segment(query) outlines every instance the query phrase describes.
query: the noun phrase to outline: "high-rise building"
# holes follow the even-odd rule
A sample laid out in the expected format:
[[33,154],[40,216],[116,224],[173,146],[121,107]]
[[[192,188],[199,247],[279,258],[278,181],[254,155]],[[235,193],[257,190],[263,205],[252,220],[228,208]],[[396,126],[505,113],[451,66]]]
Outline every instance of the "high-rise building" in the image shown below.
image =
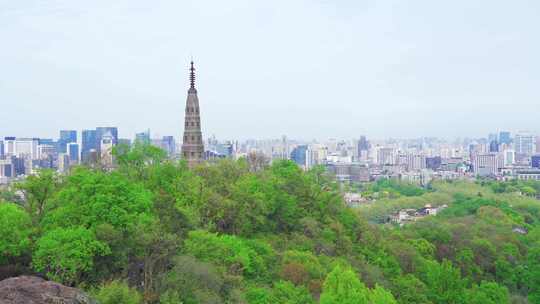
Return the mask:
[[426,168],[433,170],[439,170],[442,164],[442,158],[439,156],[436,156],[432,157],[426,157]]
[[116,127],[97,127],[96,130],[96,136],[98,145],[97,148],[98,153],[101,153],[101,143],[104,136],[107,136],[109,140],[110,138],[112,141],[112,145],[115,146],[118,144],[118,128]]
[[3,159],[4,157],[4,143],[1,139],[0,141],[0,159]]
[[510,132],[505,131],[501,131],[499,134],[499,142],[502,144],[507,144],[507,145],[511,143],[511,137]]
[[503,152],[504,166],[509,166],[514,164],[515,162],[515,151],[513,150],[507,149],[509,150],[504,150]]
[[101,134],[100,149],[100,157],[101,163],[104,167],[108,168],[112,168],[113,164],[113,147],[115,146],[114,141],[114,137],[112,133],[111,132],[107,132],[103,134]]
[[499,152],[499,142],[498,144],[497,140],[492,140],[489,145],[489,151],[490,153],[494,153]]
[[368,151],[369,149],[369,143],[366,138],[366,136],[361,136],[358,142],[358,155],[361,155],[361,151]]
[[299,145],[292,150],[290,157],[290,159],[300,166],[304,167],[305,169],[306,165],[308,146],[306,145]]
[[15,143],[16,137],[5,137],[4,140],[4,152],[6,156],[11,156],[15,155]]
[[150,134],[150,130],[148,130],[143,132],[137,133],[135,135],[135,143],[138,144],[149,144],[151,143]]
[[163,136],[162,141],[162,147],[167,153],[169,157],[171,157],[175,155],[176,151],[176,144],[173,136]]
[[502,160],[498,155],[493,153],[487,154],[480,154],[476,155],[473,159],[473,169],[476,175],[482,176],[497,175],[498,173],[498,169],[503,166]]
[[540,155],[533,155],[531,158],[531,167],[534,168],[540,169]]
[[190,167],[191,167],[203,160],[204,150],[201,128],[200,110],[198,97],[196,88],[195,87],[195,70],[193,61],[191,61],[190,76],[190,81],[191,85],[188,91],[185,110],[185,116],[184,131],[182,149],[182,156],[187,162]]
[[24,158],[32,160],[39,158],[38,152],[39,138],[17,138],[13,140],[14,144],[13,155]]
[[89,163],[91,160],[90,154],[92,150],[97,151],[98,144],[97,139],[97,134],[96,130],[83,130],[82,133],[81,159],[83,163]]
[[72,142],[67,145],[67,152],[71,164],[78,164],[79,162],[80,155],[79,152],[79,146],[76,142]]
[[61,153],[66,153],[67,149],[67,144],[77,142],[77,131],[75,130],[61,130],[60,133],[60,137],[58,141],[58,152]]
[[516,134],[514,142],[515,148],[516,153],[522,156],[529,156],[535,153],[536,147],[536,140],[535,136],[529,133],[525,132],[519,132],[521,133]]
[[392,165],[396,163],[396,159],[395,150],[392,148],[379,148],[377,152],[377,164],[382,165]]

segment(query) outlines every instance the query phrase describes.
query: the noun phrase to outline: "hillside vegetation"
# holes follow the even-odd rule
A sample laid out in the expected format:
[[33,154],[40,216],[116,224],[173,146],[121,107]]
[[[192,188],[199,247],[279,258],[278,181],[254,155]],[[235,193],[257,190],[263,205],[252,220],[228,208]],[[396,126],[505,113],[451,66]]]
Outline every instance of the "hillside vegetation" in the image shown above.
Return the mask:
[[[0,194],[0,271],[4,276],[25,273],[39,273],[52,280],[87,290],[101,303],[248,303],[252,304],[431,303],[540,303],[540,202],[515,189],[491,183],[435,182],[428,191],[392,182],[376,184],[369,191],[394,193],[360,208],[347,208],[337,187],[320,167],[304,173],[292,162],[275,162],[270,166],[251,165],[247,160],[225,160],[188,169],[184,162],[167,161],[162,150],[148,146],[136,146],[130,150],[118,149],[116,157],[119,168],[111,172],[85,167],[74,168],[66,177],[48,171],[29,177],[10,191]],[[417,208],[429,203],[436,206],[444,204],[450,206],[436,216],[430,216],[402,227],[382,223],[385,216],[402,208]]]

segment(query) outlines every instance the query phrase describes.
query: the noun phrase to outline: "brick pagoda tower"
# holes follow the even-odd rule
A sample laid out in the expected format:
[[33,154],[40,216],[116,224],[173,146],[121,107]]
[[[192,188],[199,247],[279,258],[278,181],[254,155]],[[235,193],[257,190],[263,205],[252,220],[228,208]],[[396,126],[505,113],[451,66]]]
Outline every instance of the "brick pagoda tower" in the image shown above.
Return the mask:
[[204,159],[204,148],[201,129],[200,114],[199,102],[195,85],[195,70],[193,61],[191,61],[190,74],[190,79],[191,85],[188,91],[185,110],[185,117],[184,132],[182,148],[182,158],[186,160],[189,166],[192,167]]

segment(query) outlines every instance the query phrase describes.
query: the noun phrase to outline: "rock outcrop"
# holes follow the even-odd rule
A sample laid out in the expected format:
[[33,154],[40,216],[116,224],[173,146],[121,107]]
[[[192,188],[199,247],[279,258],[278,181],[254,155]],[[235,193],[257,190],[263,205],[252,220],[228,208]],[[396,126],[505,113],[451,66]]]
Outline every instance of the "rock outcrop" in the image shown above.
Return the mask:
[[47,281],[41,278],[32,276],[20,276],[0,281],[0,303],[5,304],[98,304],[79,289],[68,287],[52,281]]

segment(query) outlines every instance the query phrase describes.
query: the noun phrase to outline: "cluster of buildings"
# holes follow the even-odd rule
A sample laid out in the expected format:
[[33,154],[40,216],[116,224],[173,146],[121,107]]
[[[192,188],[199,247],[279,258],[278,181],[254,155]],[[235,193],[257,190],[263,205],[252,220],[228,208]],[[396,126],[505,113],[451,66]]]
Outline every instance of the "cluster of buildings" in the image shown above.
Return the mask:
[[414,222],[427,216],[434,216],[443,209],[449,207],[445,204],[438,207],[434,207],[430,204],[426,204],[425,206],[419,209],[403,209],[396,212],[391,215],[388,219],[389,222],[402,226],[408,223]]
[[[118,138],[118,127],[97,127],[96,129],[84,130],[80,133],[76,130],[60,130],[58,138],[25,138],[10,136],[0,139],[0,183],[6,183],[17,178],[21,178],[34,173],[40,169],[55,169],[60,172],[64,172],[74,165],[85,164],[91,165],[98,164],[104,167],[113,167],[114,163],[112,149],[119,144],[131,144],[133,140]],[[166,136],[161,139],[152,139],[151,142],[162,148],[172,156],[176,153],[174,138],[170,136]],[[135,140],[139,140],[136,136]]]
[[506,131],[495,134],[491,134],[484,138],[471,139],[467,138],[450,141],[437,138],[369,140],[364,135],[355,140],[335,140],[304,142],[289,140],[284,135],[281,139],[271,140],[251,140],[237,145],[236,155],[246,155],[255,151],[264,154],[270,159],[291,159],[304,169],[319,165],[325,166],[327,170],[335,174],[340,182],[349,183],[374,181],[380,178],[396,178],[419,184],[426,184],[435,179],[471,179],[479,177],[498,179],[531,179],[540,180],[540,137],[528,132],[518,132],[514,135]]

